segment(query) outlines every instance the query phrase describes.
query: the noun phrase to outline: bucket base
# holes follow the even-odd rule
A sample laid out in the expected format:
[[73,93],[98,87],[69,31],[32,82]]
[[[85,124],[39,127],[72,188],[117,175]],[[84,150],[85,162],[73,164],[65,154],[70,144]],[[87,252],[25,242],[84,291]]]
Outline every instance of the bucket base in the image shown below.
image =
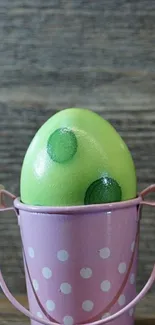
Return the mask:
[[[133,325],[135,324],[134,319],[133,310],[130,310],[127,314],[123,315],[117,319],[107,324],[114,325]],[[39,325],[41,324],[37,322],[32,320],[31,323],[31,325]],[[72,324],[68,322],[68,324],[67,323],[63,325],[71,325]],[[108,312],[107,315],[104,316],[107,317],[109,316]]]

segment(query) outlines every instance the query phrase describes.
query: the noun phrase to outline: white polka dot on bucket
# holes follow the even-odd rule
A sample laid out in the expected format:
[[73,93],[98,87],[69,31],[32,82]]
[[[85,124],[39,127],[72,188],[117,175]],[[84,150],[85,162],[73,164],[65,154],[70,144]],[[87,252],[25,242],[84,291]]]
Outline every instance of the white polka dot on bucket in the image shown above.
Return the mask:
[[59,261],[64,262],[68,260],[69,256],[68,252],[65,250],[59,250],[57,253],[57,257]]
[[43,277],[46,279],[50,279],[52,275],[52,270],[51,272],[50,268],[46,267],[45,266],[42,270]]
[[82,309],[87,312],[89,312],[93,309],[94,305],[95,304],[91,301],[89,300],[85,300],[87,301],[84,301],[82,305]]
[[72,290],[72,288],[70,284],[68,283],[62,283],[60,286],[60,291],[64,294],[70,294]]
[[111,285],[110,281],[106,280],[104,280],[101,284],[101,290],[104,292],[108,292],[110,290],[111,286]]
[[73,317],[69,316],[65,316],[63,319],[63,321],[64,325],[73,325],[74,321]]
[[118,300],[119,305],[121,306],[125,305],[126,300],[125,295],[122,294],[122,296],[121,294]]
[[104,314],[101,319],[104,319],[110,316],[110,312],[109,314],[108,312]]
[[38,312],[37,313],[37,317],[42,318],[43,318],[43,317],[40,311]]
[[37,291],[39,290],[39,285],[37,281],[37,280],[34,279],[32,282],[33,284],[34,290]]
[[123,262],[119,264],[118,269],[118,270],[120,274],[124,274],[126,271],[126,263]]
[[108,247],[104,247],[106,248],[103,248],[99,250],[99,254],[102,259],[106,259],[110,257],[110,249]]
[[131,245],[131,250],[133,253],[135,246],[135,241],[133,241]]
[[34,258],[35,255],[34,250],[32,247],[28,247],[28,253],[31,258]]
[[47,300],[46,305],[47,310],[50,311],[54,311],[55,307],[55,303],[51,300]]
[[135,274],[133,272],[130,277],[130,283],[133,284],[135,283]]
[[129,316],[132,317],[134,313],[134,309],[132,307],[129,311]]
[[85,279],[89,279],[92,275],[92,269],[90,268],[82,268],[80,271],[80,273],[81,277]]

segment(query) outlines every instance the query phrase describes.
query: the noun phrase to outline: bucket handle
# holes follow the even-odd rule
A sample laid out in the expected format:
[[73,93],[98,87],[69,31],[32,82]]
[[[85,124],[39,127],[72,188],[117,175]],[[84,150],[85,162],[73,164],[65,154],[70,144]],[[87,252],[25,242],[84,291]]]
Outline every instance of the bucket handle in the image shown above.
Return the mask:
[[[106,324],[121,316],[122,315],[130,309],[134,307],[146,294],[152,286],[155,280],[155,264],[149,279],[144,287],[141,291],[132,301],[119,311],[111,316],[108,316],[107,318],[89,323],[85,323],[80,325],[99,325]],[[26,316],[41,324],[46,325],[57,325],[59,324],[55,322],[51,322],[47,320],[44,320],[34,315],[28,310],[19,303],[13,296],[7,287],[7,286],[2,275],[1,270],[0,271],[0,286],[3,291],[3,292],[8,299],[17,310],[18,310]],[[0,191],[0,212],[5,211],[9,211],[13,210],[17,215],[18,217],[18,213],[16,210],[13,206],[9,207],[6,206],[3,200],[3,195],[5,195],[14,200],[16,198],[13,194],[3,189],[1,190]],[[141,200],[140,205],[144,205],[153,206],[155,207],[155,201],[144,201],[145,196],[150,193],[155,192],[155,184],[153,184],[140,193]]]
[[145,196],[152,193],[155,193],[155,184],[153,184],[149,186],[140,193],[140,197],[142,198],[142,202],[141,200],[140,205],[145,205],[155,207],[155,201],[147,200],[149,201],[145,200],[144,201]]

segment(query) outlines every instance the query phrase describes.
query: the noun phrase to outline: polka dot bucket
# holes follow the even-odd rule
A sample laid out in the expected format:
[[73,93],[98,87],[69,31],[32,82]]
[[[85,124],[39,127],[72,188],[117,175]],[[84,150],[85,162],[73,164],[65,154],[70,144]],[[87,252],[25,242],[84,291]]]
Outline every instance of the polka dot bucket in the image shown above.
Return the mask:
[[[144,196],[150,192],[155,191],[155,185],[152,185],[141,193],[136,199],[117,203],[74,207],[45,207],[29,206],[21,203],[19,199],[3,189],[1,191],[1,198],[5,195],[11,196],[14,201],[14,209],[18,217],[18,223],[20,227],[28,297],[30,312],[21,306],[10,293],[0,271],[0,280],[2,289],[8,298],[16,308],[31,318],[31,325],[47,324],[46,325],[61,323],[65,325],[82,324],[89,324],[97,325],[111,322],[111,325],[134,325],[134,307],[150,288],[155,278],[155,268],[147,283],[141,292],[136,297],[136,280],[138,249],[141,208],[143,204],[155,206],[154,202],[145,201]],[[0,211],[5,211],[13,208],[6,207],[2,199]]]

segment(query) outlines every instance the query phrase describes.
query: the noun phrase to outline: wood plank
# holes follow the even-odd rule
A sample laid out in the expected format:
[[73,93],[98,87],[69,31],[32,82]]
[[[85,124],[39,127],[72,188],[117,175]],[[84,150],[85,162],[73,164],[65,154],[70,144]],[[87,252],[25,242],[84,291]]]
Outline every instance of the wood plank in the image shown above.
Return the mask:
[[90,71],[95,72],[110,70],[114,70],[120,73],[121,71],[154,72],[154,42],[155,28],[154,24],[155,6],[153,1],[146,2],[146,0],[137,2],[124,0],[118,0],[106,1],[98,0],[97,2],[79,1],[45,1],[44,4],[35,0],[31,1],[14,1],[8,0],[6,1],[1,1],[0,10],[0,41],[1,46],[0,65],[1,76],[0,85],[6,85],[11,86],[15,85],[36,84],[51,84],[51,76],[54,83],[58,80],[60,72],[76,73],[79,79],[78,71],[82,71],[84,79],[84,71]]

